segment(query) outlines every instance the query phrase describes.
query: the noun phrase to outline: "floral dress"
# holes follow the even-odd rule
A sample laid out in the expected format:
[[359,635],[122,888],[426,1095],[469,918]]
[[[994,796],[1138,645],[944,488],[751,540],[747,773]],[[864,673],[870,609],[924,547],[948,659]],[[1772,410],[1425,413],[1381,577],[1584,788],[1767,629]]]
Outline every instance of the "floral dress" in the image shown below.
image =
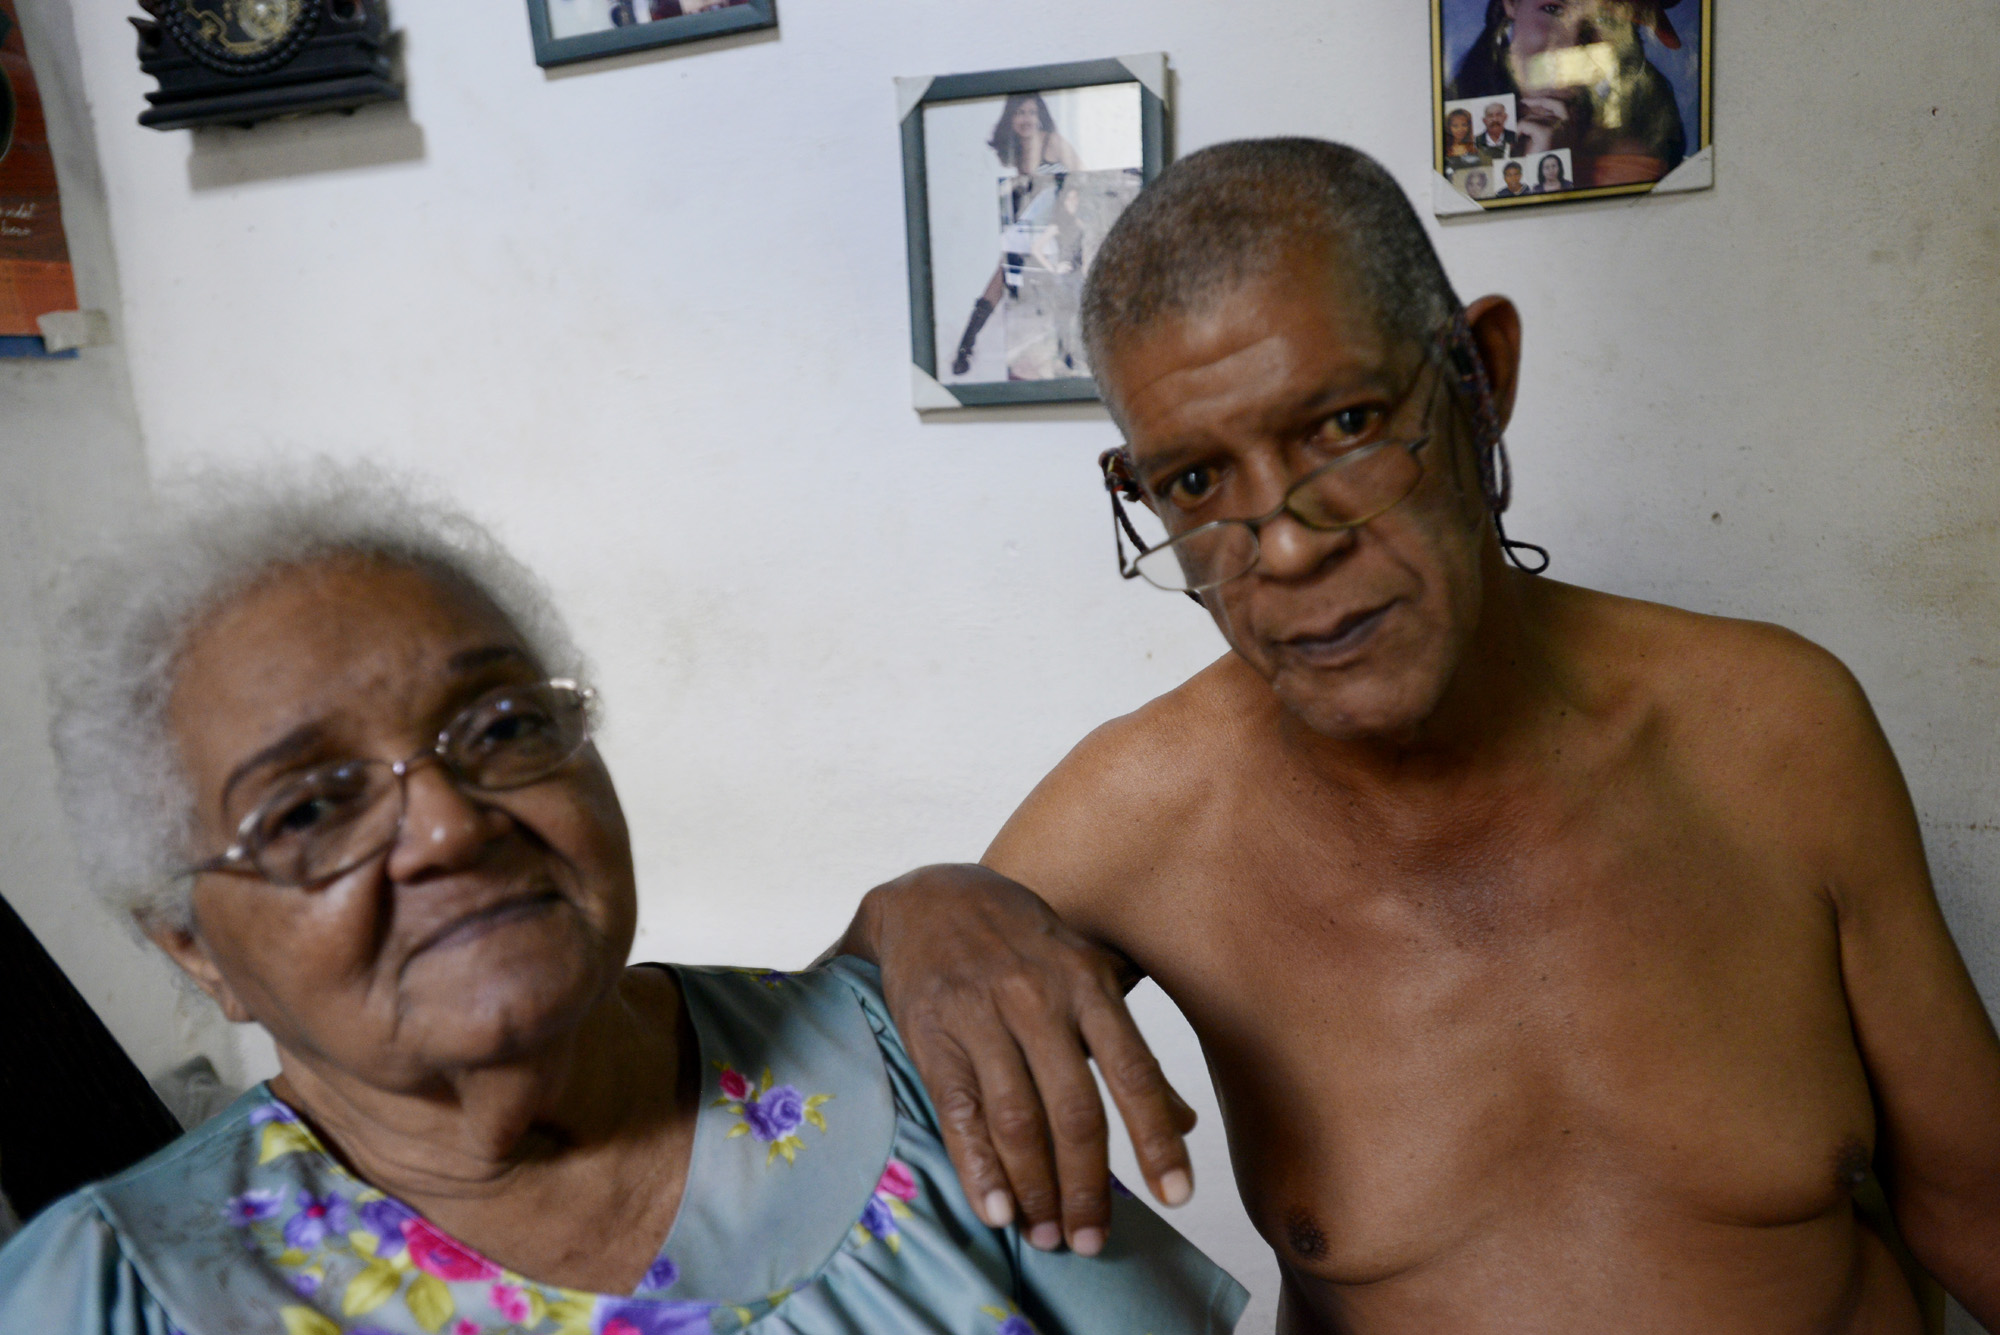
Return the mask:
[[1246,1293],[1128,1192],[1116,1192],[1110,1241],[1098,1258],[1035,1251],[1012,1229],[988,1229],[966,1203],[939,1136],[935,1114],[881,1002],[873,967],[845,958],[807,973],[676,967],[700,1047],[706,1082],[682,1205],[655,1262],[631,1295],[590,1294],[539,1282],[488,1259],[342,1168],[296,1114],[263,1086],[145,1163],[54,1204],[0,1252],[0,1331],[72,1335],[687,1335],[748,1331],[756,1335],[1200,1335],[1233,1330]]

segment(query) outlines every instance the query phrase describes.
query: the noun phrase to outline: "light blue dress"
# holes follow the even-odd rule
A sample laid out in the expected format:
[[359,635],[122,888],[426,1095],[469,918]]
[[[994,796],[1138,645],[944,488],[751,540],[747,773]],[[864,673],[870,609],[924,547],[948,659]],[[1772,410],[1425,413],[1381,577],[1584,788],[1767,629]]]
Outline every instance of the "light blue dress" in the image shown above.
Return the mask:
[[1013,1230],[988,1229],[966,1203],[939,1136],[935,1114],[881,1002],[873,967],[845,958],[804,974],[678,967],[706,1078],[683,1205],[658,1258],[633,1295],[601,1296],[539,1283],[488,1260],[341,1168],[294,1113],[260,1085],[215,1119],[119,1177],[86,1188],[49,1208],[0,1252],[0,1332],[42,1335],[699,1335],[743,1330],[765,1335],[1201,1335],[1232,1330],[1247,1298],[1243,1289],[1126,1191],[1115,1194],[1110,1242],[1098,1258],[1035,1251]]

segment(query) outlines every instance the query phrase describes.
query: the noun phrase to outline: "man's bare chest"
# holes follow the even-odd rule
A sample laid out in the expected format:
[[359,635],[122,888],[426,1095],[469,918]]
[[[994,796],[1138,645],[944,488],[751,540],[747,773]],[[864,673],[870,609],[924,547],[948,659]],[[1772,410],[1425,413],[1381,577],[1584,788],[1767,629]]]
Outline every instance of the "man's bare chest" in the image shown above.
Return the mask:
[[1769,1228],[1819,1216],[1840,1203],[1841,1176],[1866,1163],[1873,1141],[1868,1094],[1845,1014],[1833,913],[1806,868],[1747,825],[1637,786],[1573,804],[1551,820],[1468,820],[1462,841],[1419,839],[1240,814],[1244,840],[1206,839],[1161,892],[1175,907],[1135,933],[1134,952],[1190,1016],[1219,1082],[1237,1171],[1253,1216],[1284,1258],[1307,1272],[1352,1282],[1389,1277],[1518,1228],[1610,1227],[1627,1213],[1643,1233],[1675,1218]]

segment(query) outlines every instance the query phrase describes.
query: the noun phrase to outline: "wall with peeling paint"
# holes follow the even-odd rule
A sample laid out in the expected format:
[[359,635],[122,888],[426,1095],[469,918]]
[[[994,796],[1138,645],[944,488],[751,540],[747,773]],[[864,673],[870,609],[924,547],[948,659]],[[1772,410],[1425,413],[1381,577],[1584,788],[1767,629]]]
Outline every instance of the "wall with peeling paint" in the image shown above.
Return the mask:
[[[150,464],[310,451],[373,456],[442,476],[551,578],[598,660],[613,714],[607,745],[637,831],[648,955],[799,963],[831,939],[866,885],[920,861],[973,856],[1020,796],[1086,729],[1172,685],[1219,652],[1215,633],[1189,606],[1118,582],[1091,460],[1115,435],[1098,411],[1059,409],[922,421],[909,410],[900,174],[890,78],[1165,48],[1177,69],[1179,147],[1285,131],[1361,143],[1422,195],[1430,147],[1425,7],[1303,0],[1226,7],[1167,0],[959,0],[787,6],[781,32],[545,74],[534,68],[519,0],[402,0],[410,105],[244,131],[158,135],[133,126],[145,90],[118,7],[92,7],[76,31],[123,276],[122,325]],[[1990,164],[2000,137],[2000,18],[1985,0],[1894,6],[1830,3],[1720,7],[1715,191],[1451,223],[1436,234],[1462,292],[1509,291],[1528,321],[1514,529],[1553,548],[1559,577],[1702,609],[1783,622],[1837,650],[1871,691],[1916,792],[1945,907],[1989,1002],[1999,1001],[2000,467],[2000,220]],[[1206,1092],[1205,1191],[1184,1222],[1263,1293],[1250,1329],[1269,1324],[1270,1265],[1235,1208]],[[1153,998],[1147,1018],[1183,1085],[1206,1086],[1187,1031]]]

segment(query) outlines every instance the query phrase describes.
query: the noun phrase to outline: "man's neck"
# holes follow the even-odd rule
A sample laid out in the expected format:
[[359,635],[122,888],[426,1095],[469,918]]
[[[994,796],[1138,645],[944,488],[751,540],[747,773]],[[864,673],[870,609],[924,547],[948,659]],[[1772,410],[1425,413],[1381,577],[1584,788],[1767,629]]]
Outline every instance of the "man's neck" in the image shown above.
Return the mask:
[[[680,1057],[680,993],[667,976],[635,984],[629,972],[565,1038],[514,1061],[470,1069],[440,1071],[415,1092],[378,1088],[316,1055],[279,1047],[282,1072],[272,1083],[274,1092],[302,1113],[364,1180],[415,1205],[442,1199],[474,1200],[497,1195],[511,1183],[569,1156],[645,1135],[677,1114]],[[671,994],[671,1001],[634,995],[639,988]]]

